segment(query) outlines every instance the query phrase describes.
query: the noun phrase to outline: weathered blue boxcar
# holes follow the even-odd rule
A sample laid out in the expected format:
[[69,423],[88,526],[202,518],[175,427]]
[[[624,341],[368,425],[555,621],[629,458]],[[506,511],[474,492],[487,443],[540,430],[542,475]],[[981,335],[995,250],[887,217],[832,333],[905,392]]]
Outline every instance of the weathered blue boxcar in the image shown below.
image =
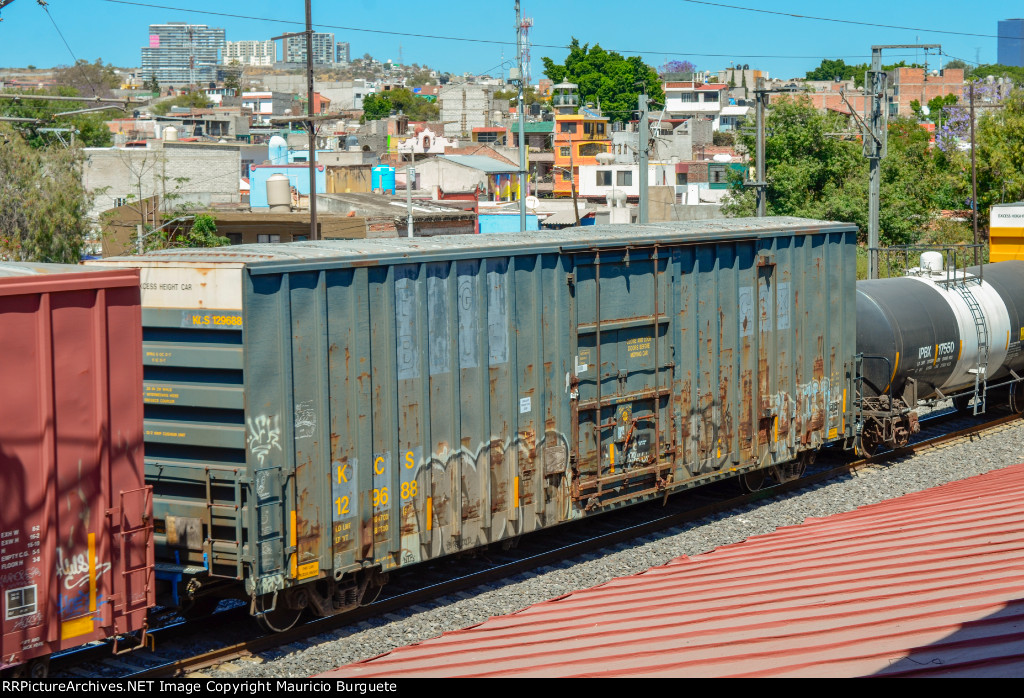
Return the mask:
[[167,252],[103,262],[142,267],[147,480],[154,485],[161,575],[184,603],[239,586],[273,627],[287,624],[302,607],[326,615],[351,606],[382,572],[726,477],[777,473],[825,444],[853,437],[856,227],[789,217],[594,227],[516,235],[315,242]]

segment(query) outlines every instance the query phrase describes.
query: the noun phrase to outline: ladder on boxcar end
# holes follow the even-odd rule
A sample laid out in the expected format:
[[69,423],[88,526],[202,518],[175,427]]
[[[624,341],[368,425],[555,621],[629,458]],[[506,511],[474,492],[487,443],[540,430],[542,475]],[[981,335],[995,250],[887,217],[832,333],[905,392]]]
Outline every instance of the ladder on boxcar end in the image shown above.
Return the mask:
[[975,401],[972,414],[977,415],[985,413],[986,405],[987,368],[989,354],[989,336],[987,324],[983,311],[967,284],[966,278],[962,283],[954,283],[954,287],[965,301],[972,315],[978,339],[978,354],[976,368],[969,370],[975,375]]

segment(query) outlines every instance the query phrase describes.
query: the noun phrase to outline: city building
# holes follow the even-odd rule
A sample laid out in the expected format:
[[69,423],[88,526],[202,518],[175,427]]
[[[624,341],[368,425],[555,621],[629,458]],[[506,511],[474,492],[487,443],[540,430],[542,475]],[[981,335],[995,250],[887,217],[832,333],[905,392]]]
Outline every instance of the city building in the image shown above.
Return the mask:
[[890,72],[890,95],[888,99],[889,116],[909,116],[913,114],[911,102],[915,100],[924,105],[936,97],[954,95],[958,98],[962,96],[964,84],[964,70],[959,68],[927,71],[921,68],[912,68],[902,67]]
[[336,45],[336,53],[335,62],[342,64],[346,64],[350,62],[350,44],[347,42],[338,42]]
[[242,107],[252,110],[252,125],[260,125],[269,124],[272,117],[285,115],[285,111],[291,109],[293,113],[298,114],[298,105],[294,94],[268,91],[260,92],[244,92],[241,97]]
[[1002,65],[1023,67],[1024,63],[1024,19],[1016,18],[999,21],[998,26],[997,62]]
[[222,64],[229,65],[235,62],[244,66],[271,66],[277,62],[277,43],[271,40],[263,41],[248,40],[234,42],[226,41]]
[[147,80],[155,77],[161,86],[198,84],[216,81],[217,69],[226,46],[224,29],[179,22],[149,25],[149,45],[141,49],[141,74]]
[[663,86],[665,97],[665,112],[670,119],[691,119],[698,118],[712,121],[714,131],[721,130],[721,114],[723,106],[728,105],[728,83],[704,83],[692,81],[681,81],[679,82],[665,82]]
[[[312,48],[313,63],[330,65],[335,62],[335,35],[331,33],[325,33],[313,32],[312,37],[313,50]],[[284,62],[289,63],[306,63],[306,34],[291,36],[284,39]]]
[[608,119],[589,107],[578,108],[577,85],[570,83],[560,83],[553,86],[552,105],[555,109],[554,122],[554,180],[553,193],[555,197],[572,196],[573,182],[579,190],[579,167],[583,165],[597,165],[597,154],[611,151],[612,142]]

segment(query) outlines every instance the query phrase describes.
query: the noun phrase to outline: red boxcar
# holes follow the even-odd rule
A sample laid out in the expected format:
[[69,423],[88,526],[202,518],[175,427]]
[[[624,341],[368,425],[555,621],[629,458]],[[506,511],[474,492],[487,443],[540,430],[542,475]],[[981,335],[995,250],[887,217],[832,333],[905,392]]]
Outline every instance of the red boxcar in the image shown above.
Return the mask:
[[145,629],[146,612],[154,597],[151,492],[144,482],[140,295],[138,270],[89,268],[60,265],[0,263],[0,568],[0,668],[10,674],[40,677],[47,673],[49,654],[95,640]]

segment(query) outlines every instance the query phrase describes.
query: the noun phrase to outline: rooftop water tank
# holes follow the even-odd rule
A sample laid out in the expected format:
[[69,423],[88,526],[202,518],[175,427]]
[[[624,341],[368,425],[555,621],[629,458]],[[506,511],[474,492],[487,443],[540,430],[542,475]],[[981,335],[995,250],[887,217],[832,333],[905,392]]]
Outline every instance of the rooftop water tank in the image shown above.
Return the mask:
[[178,141],[178,133],[177,129],[172,126],[169,126],[163,129],[162,136],[164,141]]
[[269,159],[272,164],[287,164],[288,160],[287,151],[288,149],[286,140],[280,136],[275,135],[268,141],[268,155]]
[[395,195],[395,168],[390,166],[383,165],[379,165],[372,168],[371,173],[371,191],[389,192]]
[[287,176],[283,174],[277,173],[268,178],[266,184],[268,205],[271,213],[288,213],[291,209],[291,187],[290,182]]

